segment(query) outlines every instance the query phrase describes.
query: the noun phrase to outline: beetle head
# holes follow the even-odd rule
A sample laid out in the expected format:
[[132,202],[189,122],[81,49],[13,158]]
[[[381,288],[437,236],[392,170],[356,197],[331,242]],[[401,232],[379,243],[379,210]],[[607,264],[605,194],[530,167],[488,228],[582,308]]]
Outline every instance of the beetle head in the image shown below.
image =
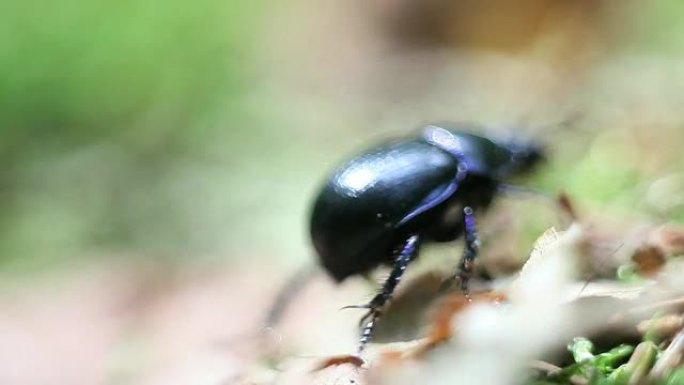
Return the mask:
[[513,139],[501,144],[510,152],[510,162],[502,168],[501,173],[510,176],[514,176],[526,174],[530,172],[538,165],[546,159],[544,150],[539,143],[529,141],[525,141]]

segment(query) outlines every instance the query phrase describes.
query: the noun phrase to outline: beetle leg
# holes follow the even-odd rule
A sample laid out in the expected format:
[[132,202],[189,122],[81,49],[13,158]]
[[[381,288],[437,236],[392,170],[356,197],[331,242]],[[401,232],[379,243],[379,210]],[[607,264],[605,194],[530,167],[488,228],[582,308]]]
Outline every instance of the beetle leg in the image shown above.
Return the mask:
[[270,307],[264,324],[263,329],[271,329],[277,325],[293,300],[300,292],[302,288],[310,282],[313,277],[316,270],[312,268],[314,266],[307,266],[300,269],[288,279],[278,293]]
[[405,242],[402,248],[396,255],[393,267],[388,277],[385,281],[379,293],[366,305],[360,306],[369,309],[367,313],[362,317],[361,322],[362,330],[359,342],[358,352],[359,356],[363,351],[366,345],[372,338],[373,333],[381,314],[381,308],[390,300],[393,293],[400,281],[408,265],[416,256],[419,244],[419,235],[411,235]]
[[463,210],[464,235],[465,245],[463,255],[459,266],[459,270],[456,276],[460,280],[461,289],[464,294],[468,295],[468,284],[472,275],[474,262],[479,250],[480,242],[477,232],[473,209],[467,205]]

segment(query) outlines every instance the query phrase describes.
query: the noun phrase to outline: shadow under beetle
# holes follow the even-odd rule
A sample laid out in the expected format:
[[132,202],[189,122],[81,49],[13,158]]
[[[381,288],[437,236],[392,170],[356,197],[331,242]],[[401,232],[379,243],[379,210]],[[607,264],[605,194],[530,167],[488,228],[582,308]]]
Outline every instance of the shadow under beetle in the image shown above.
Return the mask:
[[416,258],[422,242],[445,242],[455,240],[463,234],[465,243],[463,255],[454,278],[459,280],[463,293],[468,293],[468,282],[473,270],[473,262],[478,252],[479,244],[474,217],[476,212],[487,208],[507,178],[526,173],[543,158],[540,148],[536,143],[512,140],[499,141],[454,129],[429,125],[424,127],[419,137],[392,140],[373,147],[352,158],[334,171],[318,195],[312,210],[310,228],[312,241],[323,267],[338,282],[350,276],[366,273],[380,265],[389,265],[393,268],[377,294],[365,305],[349,307],[369,309],[361,320],[362,329],[358,351],[359,355],[371,338],[383,307],[391,297],[408,265]]

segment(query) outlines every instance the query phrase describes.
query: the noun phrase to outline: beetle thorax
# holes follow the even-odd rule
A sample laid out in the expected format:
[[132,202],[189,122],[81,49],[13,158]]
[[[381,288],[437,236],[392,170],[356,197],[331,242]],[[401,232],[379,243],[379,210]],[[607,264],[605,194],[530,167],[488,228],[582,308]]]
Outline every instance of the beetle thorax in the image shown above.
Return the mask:
[[422,234],[427,240],[438,242],[445,242],[452,241],[460,237],[463,231],[463,211],[465,207],[482,210],[487,208],[491,203],[496,192],[497,181],[486,178],[469,176],[461,186],[456,194],[430,212],[418,221],[417,225],[423,229]]

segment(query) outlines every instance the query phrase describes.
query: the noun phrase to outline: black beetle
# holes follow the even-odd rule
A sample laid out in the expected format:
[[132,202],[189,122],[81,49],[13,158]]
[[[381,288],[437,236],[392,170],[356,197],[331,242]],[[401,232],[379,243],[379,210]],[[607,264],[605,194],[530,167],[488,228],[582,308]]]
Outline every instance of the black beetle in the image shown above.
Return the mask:
[[363,326],[359,347],[360,354],[371,337],[382,308],[391,297],[409,263],[417,257],[421,243],[453,241],[463,234],[465,239],[464,253],[455,277],[460,280],[462,290],[467,294],[467,284],[479,246],[474,217],[475,211],[487,208],[501,187],[504,179],[527,172],[543,158],[541,148],[535,143],[515,140],[499,141],[458,130],[430,125],[423,127],[421,137],[392,140],[373,147],[352,158],[337,169],[327,181],[314,203],[310,225],[311,237],[323,267],[338,282],[350,276],[366,273],[380,265],[392,265],[391,273],[376,296],[367,304],[353,307],[370,309],[360,322]]

